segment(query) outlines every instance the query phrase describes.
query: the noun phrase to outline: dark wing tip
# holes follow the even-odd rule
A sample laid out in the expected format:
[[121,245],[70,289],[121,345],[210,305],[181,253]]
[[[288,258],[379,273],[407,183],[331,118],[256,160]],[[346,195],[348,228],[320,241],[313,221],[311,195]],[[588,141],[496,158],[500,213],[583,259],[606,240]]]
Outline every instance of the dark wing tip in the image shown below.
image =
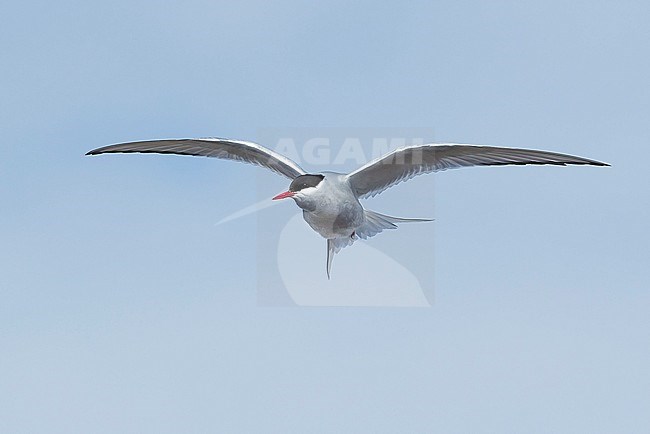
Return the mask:
[[598,161],[594,160],[588,160],[588,162],[582,163],[567,163],[570,164],[576,164],[589,165],[603,167],[608,167],[612,166],[608,163]]
[[105,146],[103,147],[97,148],[89,151],[84,155],[89,156],[102,154],[106,152],[110,152],[110,148],[113,146]]
[[88,156],[104,154],[113,153],[145,153],[168,154],[177,154],[176,152],[168,151],[160,151],[152,149],[136,149],[122,148],[121,145],[110,145],[103,147],[99,148],[89,151],[84,155]]
[[589,165],[603,167],[607,167],[611,166],[611,165],[607,163],[594,160],[586,160],[583,162],[578,163],[574,162],[570,162],[566,163],[568,164]]
[[528,165],[552,165],[557,166],[580,165],[587,165],[603,167],[610,167],[610,164],[593,160],[588,160],[586,161],[543,161],[519,161],[512,162],[510,161],[498,162],[480,163],[475,165],[480,166],[498,166],[517,165],[521,166]]

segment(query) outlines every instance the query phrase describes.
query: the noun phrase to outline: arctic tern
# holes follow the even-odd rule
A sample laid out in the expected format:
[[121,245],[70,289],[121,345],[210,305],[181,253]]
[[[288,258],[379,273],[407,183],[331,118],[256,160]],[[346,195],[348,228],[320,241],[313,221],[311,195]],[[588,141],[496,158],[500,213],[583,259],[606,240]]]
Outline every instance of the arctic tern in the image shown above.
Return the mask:
[[85,155],[93,155],[109,153],[150,153],[204,156],[246,162],[267,168],[292,180],[288,190],[275,196],[273,200],[291,198],[303,211],[303,218],[311,228],[327,240],[327,275],[329,279],[333,256],[343,248],[352,244],[359,238],[367,239],[387,229],[395,229],[399,223],[430,221],[429,219],[398,218],[367,210],[361,205],[360,200],[374,196],[399,183],[423,174],[470,166],[533,165],[580,165],[609,166],[609,164],[580,157],[552,152],[524,149],[447,143],[418,145],[396,149],[348,174],[332,172],[307,173],[294,161],[254,142],[214,138],[172,139],[141,141],[110,145],[90,151]]

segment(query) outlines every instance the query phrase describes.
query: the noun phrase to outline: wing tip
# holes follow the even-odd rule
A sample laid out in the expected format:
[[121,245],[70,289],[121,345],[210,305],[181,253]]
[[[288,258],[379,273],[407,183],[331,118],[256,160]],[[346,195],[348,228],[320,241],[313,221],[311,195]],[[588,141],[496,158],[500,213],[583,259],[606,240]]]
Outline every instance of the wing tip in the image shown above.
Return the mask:
[[98,148],[93,149],[85,153],[86,156],[101,155],[99,154],[109,153],[122,152],[126,152],[124,151],[116,151],[112,149],[115,148],[121,145],[107,145],[109,146],[105,146]]
[[139,151],[119,151],[111,150],[109,145],[109,147],[105,147],[94,149],[85,153],[85,156],[91,156],[104,154],[111,153],[130,153],[141,152]]
[[594,160],[587,160],[586,162],[582,163],[566,163],[569,164],[578,164],[595,166],[600,167],[608,167],[612,166],[608,163],[603,162]]

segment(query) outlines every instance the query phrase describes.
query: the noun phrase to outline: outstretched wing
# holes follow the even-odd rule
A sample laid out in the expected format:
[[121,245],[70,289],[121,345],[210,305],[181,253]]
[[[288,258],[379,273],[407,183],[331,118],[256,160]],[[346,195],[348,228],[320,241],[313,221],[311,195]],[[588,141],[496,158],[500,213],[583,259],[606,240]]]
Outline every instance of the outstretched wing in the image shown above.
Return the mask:
[[252,142],[222,139],[218,138],[203,138],[199,139],[171,139],[131,142],[107,146],[90,151],[85,155],[94,155],[108,153],[149,153],[203,156],[246,162],[267,168],[292,180],[298,176],[306,173],[294,161],[267,148]]
[[427,144],[398,149],[363,166],[348,175],[347,178],[353,190],[359,198],[372,197],[401,182],[412,178],[418,175],[455,168],[474,166],[531,165],[583,165],[608,166],[608,164],[579,157],[552,152],[524,149],[454,144]]

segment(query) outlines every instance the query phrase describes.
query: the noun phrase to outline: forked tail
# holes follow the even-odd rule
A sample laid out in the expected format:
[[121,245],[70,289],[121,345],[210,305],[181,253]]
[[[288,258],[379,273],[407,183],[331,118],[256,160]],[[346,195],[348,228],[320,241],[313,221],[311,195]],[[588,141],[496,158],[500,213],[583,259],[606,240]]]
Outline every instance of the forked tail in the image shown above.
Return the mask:
[[397,224],[400,223],[423,222],[431,221],[434,219],[422,218],[403,218],[390,216],[368,210],[365,210],[365,223],[356,231],[356,235],[363,239],[369,238],[381,232],[385,229],[393,229],[397,228]]
[[334,255],[344,248],[354,243],[357,238],[367,239],[381,232],[385,229],[396,229],[398,223],[425,222],[434,220],[426,218],[407,218],[393,217],[368,210],[364,210],[365,216],[365,220],[363,224],[355,230],[354,234],[348,237],[336,238],[327,240],[327,273],[328,279],[330,278],[331,266]]

